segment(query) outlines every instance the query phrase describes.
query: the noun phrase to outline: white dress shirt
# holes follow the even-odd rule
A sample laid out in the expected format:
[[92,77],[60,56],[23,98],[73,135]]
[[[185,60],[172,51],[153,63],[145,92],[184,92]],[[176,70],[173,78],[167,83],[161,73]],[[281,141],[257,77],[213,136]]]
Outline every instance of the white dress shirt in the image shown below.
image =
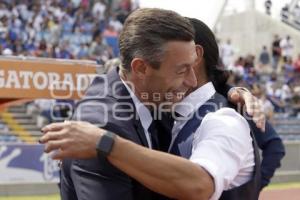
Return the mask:
[[[206,114],[197,130],[195,131],[193,143],[192,154],[189,160],[199,165],[207,171],[214,178],[215,191],[210,199],[213,200],[219,199],[224,190],[228,190],[241,185],[251,179],[255,163],[252,143],[252,139],[250,135],[250,129],[246,120],[238,113],[234,109],[228,108],[221,108],[215,112]],[[172,132],[172,140],[171,147],[179,132],[196,110],[214,95],[215,91],[213,84],[209,82],[195,91],[185,98],[184,98],[182,102],[175,106],[175,111],[186,119],[176,120]]]

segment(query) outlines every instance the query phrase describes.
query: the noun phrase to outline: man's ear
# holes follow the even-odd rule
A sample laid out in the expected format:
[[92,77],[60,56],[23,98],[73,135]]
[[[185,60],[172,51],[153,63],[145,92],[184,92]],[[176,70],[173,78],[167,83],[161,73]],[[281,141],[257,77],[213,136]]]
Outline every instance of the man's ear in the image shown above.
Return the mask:
[[135,76],[141,79],[143,79],[144,78],[147,71],[147,66],[144,60],[140,58],[134,58],[131,63],[131,69],[133,74],[135,74]]
[[203,59],[204,51],[203,47],[200,45],[196,45],[196,52],[199,59],[202,60]]

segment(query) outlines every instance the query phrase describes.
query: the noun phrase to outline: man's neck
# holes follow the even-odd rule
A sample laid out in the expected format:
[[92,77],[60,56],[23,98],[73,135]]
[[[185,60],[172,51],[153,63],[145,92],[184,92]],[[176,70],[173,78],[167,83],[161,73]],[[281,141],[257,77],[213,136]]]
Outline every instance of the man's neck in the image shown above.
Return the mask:
[[[138,100],[143,103],[144,103],[145,106],[148,107],[149,101],[148,101],[143,98],[142,99],[142,95],[136,82],[128,72],[124,70],[120,70],[119,73],[119,75],[122,81],[124,81],[124,85],[125,83],[129,89],[130,88],[131,91],[130,92],[135,95]],[[132,84],[127,84],[130,83]]]

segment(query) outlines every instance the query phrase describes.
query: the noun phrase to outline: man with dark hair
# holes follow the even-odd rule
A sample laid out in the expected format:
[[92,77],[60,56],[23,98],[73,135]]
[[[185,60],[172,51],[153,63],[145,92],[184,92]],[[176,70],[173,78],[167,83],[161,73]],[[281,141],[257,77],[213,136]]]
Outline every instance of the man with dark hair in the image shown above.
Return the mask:
[[[172,11],[157,9],[141,9],[132,13],[127,19],[120,37],[120,51],[122,63],[121,69],[114,69],[105,76],[96,78],[86,93],[85,97],[78,104],[72,120],[87,121],[102,127],[117,134],[122,138],[145,147],[160,150],[160,145],[157,133],[151,131],[150,127],[154,126],[150,111],[155,110],[158,105],[165,103],[166,107],[180,100],[189,89],[196,86],[196,81],[193,66],[198,57],[194,41],[194,31],[188,20]],[[142,185],[143,181],[132,178],[114,166],[107,158],[104,152],[109,151],[112,139],[108,133],[103,143],[99,143],[99,158],[94,158],[84,159],[62,160],[61,195],[63,200],[79,199],[94,200],[114,200],[118,199],[127,200],[135,199],[140,200],[155,199],[158,195]],[[73,123],[63,123],[72,127],[72,135],[78,130],[93,131],[87,127],[78,127]],[[61,143],[54,140],[46,145],[51,148]],[[133,158],[141,159],[137,152],[128,154]],[[192,175],[188,174],[179,184],[185,183]],[[77,151],[86,145],[82,143],[76,147]],[[187,190],[187,185],[178,191]],[[208,175],[203,175],[203,179],[209,179]],[[86,142],[94,140],[91,136]],[[61,133],[60,129],[52,129]]]
[[[259,122],[259,120],[261,113],[258,112],[252,119],[254,121],[249,120],[249,123],[254,134],[256,140],[259,147],[262,151],[261,174],[261,181],[260,189],[261,189],[268,185],[275,172],[276,168],[280,167],[280,162],[285,154],[285,150],[281,139],[272,126],[269,122],[266,122],[265,131],[262,130],[263,125]],[[227,94],[232,87],[226,84],[228,77],[228,73],[222,69],[218,68],[218,64],[219,52],[216,40],[213,33],[208,26],[199,20],[195,19],[189,19],[194,27],[195,31],[195,43],[200,45],[203,47],[204,51],[203,59],[201,65],[205,66],[206,71],[209,78],[212,82],[217,92],[223,95],[223,96],[227,96]],[[258,125],[258,127],[252,122],[255,121]],[[252,112],[247,110],[248,114]],[[242,90],[238,92],[244,92]]]
[[[121,57],[122,68],[131,71],[131,64],[132,60],[136,57],[140,57],[144,58],[146,62],[155,68],[159,68],[162,61],[165,50],[162,44],[171,41],[191,41],[191,38],[194,38],[194,31],[186,18],[184,24],[181,19],[177,21],[178,17],[177,17],[176,13],[169,11],[167,15],[162,12],[157,12],[154,14],[155,10],[151,9],[139,9],[131,14],[126,21],[124,25],[125,26],[120,35],[119,42]],[[169,24],[168,30],[162,29]],[[149,18],[148,16],[150,15],[156,15]],[[171,27],[170,23],[171,20],[173,23]]]

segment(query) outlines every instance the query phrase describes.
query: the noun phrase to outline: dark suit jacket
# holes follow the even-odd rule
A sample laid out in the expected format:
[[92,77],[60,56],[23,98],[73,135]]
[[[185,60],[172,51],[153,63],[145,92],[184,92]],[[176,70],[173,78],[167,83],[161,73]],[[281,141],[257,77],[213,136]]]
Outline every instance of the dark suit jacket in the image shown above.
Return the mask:
[[[86,121],[104,128],[117,134],[122,137],[141,145],[147,147],[147,141],[141,124],[136,114],[133,102],[125,86],[120,81],[117,69],[113,69],[112,71],[102,77],[97,77],[88,89],[85,96],[77,105],[73,119],[76,120]],[[155,194],[151,191],[110,164],[107,160],[95,158],[86,160],[64,160],[61,178],[61,195],[63,200],[79,199],[82,200],[135,200],[144,200],[151,199]]]

